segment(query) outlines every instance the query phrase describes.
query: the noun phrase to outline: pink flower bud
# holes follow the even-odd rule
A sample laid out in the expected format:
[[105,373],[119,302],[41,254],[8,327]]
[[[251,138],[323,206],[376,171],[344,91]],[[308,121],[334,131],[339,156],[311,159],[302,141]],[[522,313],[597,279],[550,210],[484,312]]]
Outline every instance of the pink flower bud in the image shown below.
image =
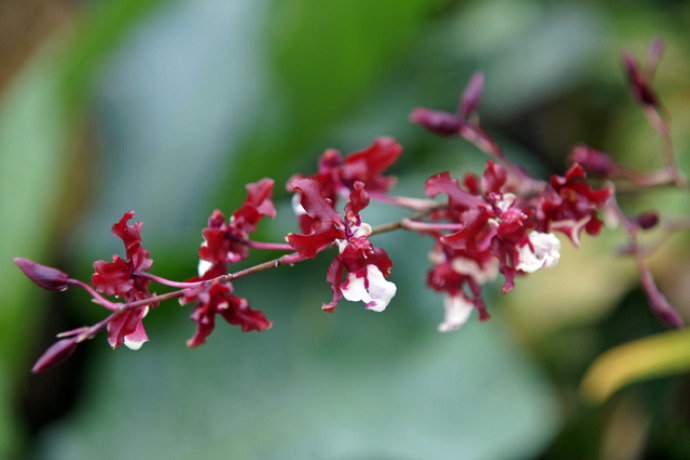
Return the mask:
[[464,118],[466,118],[477,110],[481,102],[484,86],[484,75],[480,72],[475,72],[462,93],[459,110],[459,114]]
[[620,169],[618,165],[610,156],[603,152],[594,149],[584,144],[580,144],[574,147],[570,155],[570,160],[574,163],[578,163],[589,173],[600,176],[610,178],[618,174]]
[[648,105],[656,107],[658,104],[658,99],[642,74],[637,63],[633,57],[628,51],[624,51],[621,58],[634,96],[638,101],[644,105]]
[[32,369],[32,373],[37,373],[42,372],[56,366],[66,360],[74,351],[78,343],[77,340],[78,336],[73,337],[60,340],[51,346],[36,362]]
[[423,108],[415,108],[410,116],[410,120],[414,123],[420,125],[429,130],[437,134],[447,136],[457,135],[461,127],[464,122],[462,118],[455,114]]
[[14,258],[13,260],[17,265],[31,280],[44,289],[59,291],[64,290],[68,288],[68,275],[65,273],[55,268],[36,263],[28,259],[20,258]]

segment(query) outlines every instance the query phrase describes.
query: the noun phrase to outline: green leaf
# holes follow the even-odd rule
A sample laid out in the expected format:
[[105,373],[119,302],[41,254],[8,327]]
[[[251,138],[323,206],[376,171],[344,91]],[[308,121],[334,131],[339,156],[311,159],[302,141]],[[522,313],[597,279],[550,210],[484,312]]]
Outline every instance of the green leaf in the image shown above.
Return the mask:
[[[287,2],[273,2],[266,19],[267,49],[271,87],[263,102],[262,110],[239,155],[235,156],[230,173],[224,183],[241,184],[249,178],[272,177],[279,183],[287,181],[296,159],[311,158],[310,165],[315,165],[316,156],[328,148],[364,148],[374,139],[360,139],[355,146],[331,145],[322,140],[327,133],[370,98],[372,90],[384,82],[409,55],[410,47],[422,34],[431,16],[441,10],[448,0],[383,0],[375,2],[360,0],[341,2],[324,2],[317,0],[298,0]],[[400,118],[405,120],[407,113],[401,113]]]

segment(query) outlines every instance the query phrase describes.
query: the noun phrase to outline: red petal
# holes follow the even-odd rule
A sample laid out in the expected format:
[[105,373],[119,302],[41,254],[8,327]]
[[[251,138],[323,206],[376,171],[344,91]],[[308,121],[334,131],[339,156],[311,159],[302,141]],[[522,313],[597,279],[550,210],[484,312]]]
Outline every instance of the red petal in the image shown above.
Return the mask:
[[489,205],[480,197],[471,194],[461,189],[457,179],[451,178],[449,172],[444,172],[433,176],[426,181],[426,191],[427,195],[433,198],[439,194],[444,193],[449,196],[449,201],[451,206],[463,210],[475,207],[485,207]]
[[230,248],[230,242],[226,237],[226,229],[210,228],[206,228],[201,231],[207,245],[202,245],[199,251],[199,255],[200,259],[212,262],[223,262],[227,260],[227,255]]
[[318,182],[311,178],[296,177],[292,179],[288,185],[288,190],[292,192],[300,192],[300,203],[308,215],[318,221],[342,222],[340,216],[333,208],[333,204],[325,199],[321,194]]
[[313,233],[308,235],[288,234],[286,237],[287,242],[304,257],[313,258],[321,248],[330,244],[338,238],[344,238],[344,231],[338,228],[331,222],[315,222],[313,225]]
[[402,152],[402,147],[393,138],[387,137],[378,137],[371,146],[364,150],[350,154],[345,159],[345,163],[343,167],[343,178],[347,180],[354,181],[358,180],[366,182],[384,171],[397,161]]
[[137,330],[137,326],[140,324],[146,307],[141,307],[126,312],[108,324],[108,343],[115,349],[119,346],[125,343],[125,337],[133,333]]
[[141,247],[141,238],[140,233],[143,222],[138,222],[132,225],[127,225],[126,222],[134,216],[134,212],[130,211],[124,215],[120,221],[112,226],[112,234],[122,239],[126,249],[126,259],[132,262],[134,270],[148,270],[151,266],[153,262],[149,257],[149,252]]
[[230,307],[219,311],[221,315],[229,324],[241,326],[243,332],[248,332],[254,330],[261,332],[271,327],[272,323],[266,319],[264,313],[259,310],[254,310],[249,307],[249,302],[245,299],[231,295]]
[[507,171],[501,166],[497,164],[492,160],[488,160],[486,163],[486,169],[481,180],[482,188],[485,194],[492,192],[501,192],[501,190],[507,181]]
[[326,280],[331,284],[333,295],[331,302],[322,305],[322,309],[328,312],[332,312],[342,297],[342,292],[340,288],[344,271],[344,266],[339,257],[335,257],[328,268]]
[[359,181],[354,184],[354,189],[350,195],[348,204],[346,204],[345,208],[345,212],[349,215],[358,215],[362,209],[369,205],[370,200],[369,195],[364,188],[364,182]]
[[112,263],[106,262],[101,260],[94,263],[94,267],[96,271],[92,276],[91,283],[97,290],[107,295],[123,296],[134,288],[134,283],[131,277],[131,271],[126,261],[115,255]]

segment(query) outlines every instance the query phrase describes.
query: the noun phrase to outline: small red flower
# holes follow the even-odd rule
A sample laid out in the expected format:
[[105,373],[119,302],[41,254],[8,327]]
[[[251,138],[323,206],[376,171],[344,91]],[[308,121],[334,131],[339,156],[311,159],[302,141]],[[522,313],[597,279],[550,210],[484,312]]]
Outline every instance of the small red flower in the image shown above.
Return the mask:
[[263,312],[251,309],[248,300],[234,295],[231,283],[227,282],[223,283],[215,282],[201,287],[189,293],[181,300],[181,304],[197,302],[190,317],[197,325],[197,330],[194,336],[187,341],[187,346],[196,347],[206,343],[206,337],[211,334],[215,327],[215,316],[219,314],[230,324],[241,326],[243,333],[255,330],[260,332],[271,327],[272,323],[265,318]]
[[271,199],[274,183],[272,179],[265,178],[258,182],[247,184],[248,195],[243,205],[234,213],[227,224],[221,211],[215,209],[209,219],[208,227],[202,230],[204,241],[198,255],[201,260],[212,263],[220,261],[225,261],[234,263],[246,259],[249,254],[249,249],[245,243],[250,233],[255,232],[258,222],[264,217],[274,218],[276,214],[275,207]]
[[[291,180],[287,189],[296,192],[301,208],[311,223],[306,234],[288,234],[285,239],[303,257],[313,257],[320,251],[334,243],[339,247],[339,253],[330,265],[327,274],[327,280],[331,285],[333,296],[332,301],[323,305],[323,310],[332,311],[342,297],[352,301],[364,301],[368,309],[376,311],[384,310],[396,292],[396,285],[384,279],[389,276],[392,263],[383,249],[373,247],[368,239],[372,231],[371,227],[362,221],[359,214],[369,203],[370,199],[365,187],[365,183],[359,181],[354,183],[345,208],[345,220],[332,207],[328,199],[321,195],[316,178],[297,178]],[[346,269],[348,274],[343,282]]]
[[490,159],[481,180],[472,175],[466,176],[462,186],[447,173],[438,174],[427,180],[427,194],[433,198],[442,193],[448,195],[448,207],[443,211],[431,213],[430,218],[435,221],[446,220],[459,225],[461,229],[445,235],[439,231],[426,231],[437,241],[431,259],[435,265],[428,273],[427,284],[434,289],[446,293],[446,318],[438,329],[445,331],[458,328],[467,320],[473,308],[478,308],[481,320],[490,318],[481,297],[481,285],[494,278],[499,271],[506,279],[502,289],[505,294],[514,288],[514,277],[519,274],[530,273],[539,269],[555,265],[559,258],[560,243],[554,235],[534,231],[536,227],[535,213],[530,200],[520,200],[513,194],[505,191],[509,175],[504,168]]
[[446,293],[446,318],[438,329],[444,332],[459,328],[469,317],[471,311],[461,307],[470,305],[478,310],[480,320],[484,321],[490,318],[481,296],[481,286],[485,283],[496,278],[498,270],[498,259],[488,250],[481,252],[470,252],[462,250],[457,250],[438,242],[430,254],[430,259],[435,265],[427,274],[427,285],[436,291]]
[[345,237],[345,226],[340,216],[333,208],[331,201],[323,196],[317,180],[312,178],[297,177],[291,179],[287,187],[288,191],[295,192],[299,200],[298,203],[303,213],[301,223],[303,234],[290,233],[286,237],[287,242],[304,257],[312,258],[322,249],[333,243],[336,239]]
[[[333,210],[336,206],[340,194],[347,198],[354,189],[354,183],[359,182],[363,183],[366,190],[372,192],[385,193],[391,188],[395,181],[395,177],[388,177],[383,174],[388,168],[396,162],[402,152],[402,147],[393,139],[389,137],[378,137],[371,146],[363,150],[352,153],[344,158],[338,151],[332,149],[326,150],[319,160],[319,171],[308,178],[313,179],[317,185],[319,193]],[[294,206],[300,222],[300,226],[304,234],[309,232],[312,221],[306,212],[295,201]],[[288,191],[295,192],[296,180],[307,178],[301,175],[296,175],[288,183]],[[296,195],[296,200],[301,199]]]
[[148,289],[149,280],[132,276],[135,271],[147,271],[151,266],[153,262],[149,257],[149,252],[141,247],[141,238],[140,233],[143,222],[138,222],[132,225],[127,225],[127,221],[134,216],[134,211],[125,214],[119,222],[113,225],[112,230],[113,235],[122,239],[125,246],[127,259],[123,259],[117,255],[113,255],[113,262],[98,261],[93,264],[97,271],[92,276],[92,285],[99,291],[109,295],[124,297],[128,301],[141,300],[150,296]]
[[187,282],[209,281],[196,288],[186,292],[180,303],[184,304],[197,302],[189,318],[197,324],[197,333],[186,343],[191,347],[196,347],[206,342],[206,337],[215,329],[215,315],[221,315],[229,324],[241,326],[244,332],[255,330],[260,331],[270,328],[272,324],[261,311],[250,309],[248,300],[234,295],[232,283],[215,279],[226,274],[228,263],[235,263],[248,257],[249,249],[246,243],[249,234],[255,231],[258,223],[264,217],[274,218],[276,213],[275,207],[271,199],[274,183],[272,179],[265,178],[258,182],[247,184],[248,195],[243,205],[233,213],[229,223],[219,210],[215,210],[209,218],[208,227],[202,230],[204,241],[199,251],[199,276],[191,278]]
[[[113,235],[122,239],[125,246],[127,259],[123,259],[117,255],[113,255],[113,262],[98,261],[94,263],[95,272],[91,280],[93,286],[99,291],[107,295],[122,297],[128,302],[132,302],[146,299],[152,296],[148,289],[151,280],[135,275],[137,271],[147,271],[151,266],[153,262],[149,257],[149,252],[141,247],[141,238],[140,233],[143,222],[138,222],[129,226],[127,222],[135,215],[133,211],[125,214],[119,222],[113,225],[112,230]],[[123,344],[133,349],[138,349],[148,339],[141,321],[148,311],[148,306],[129,310],[108,324],[108,340],[113,349]],[[158,303],[153,303],[152,307],[156,307]]]
[[575,246],[579,247],[581,231],[585,230],[589,235],[597,235],[604,224],[597,218],[597,209],[603,206],[612,194],[612,190],[607,188],[594,191],[586,180],[586,175],[582,167],[578,164],[574,164],[563,177],[553,175],[549,184],[540,195],[537,210],[537,230],[544,233],[556,230],[563,232],[569,237]]

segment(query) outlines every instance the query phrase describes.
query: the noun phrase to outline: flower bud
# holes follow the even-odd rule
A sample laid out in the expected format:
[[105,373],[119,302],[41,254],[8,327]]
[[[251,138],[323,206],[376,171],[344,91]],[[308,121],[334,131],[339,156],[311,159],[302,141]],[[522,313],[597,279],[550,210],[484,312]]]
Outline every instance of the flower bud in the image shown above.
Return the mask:
[[659,216],[657,212],[653,211],[649,211],[637,216],[637,221],[640,228],[644,230],[648,230],[654,227],[658,224],[659,220]]
[[614,177],[618,174],[620,169],[616,162],[611,157],[605,153],[594,149],[584,144],[579,144],[573,148],[569,159],[574,163],[578,163],[589,173],[608,178]]
[[622,60],[624,69],[628,77],[629,83],[635,98],[644,105],[654,106],[654,107],[658,106],[658,99],[642,74],[637,63],[633,57],[628,51],[624,51],[621,58]]
[[480,72],[475,72],[462,93],[459,110],[460,115],[464,118],[466,118],[474,113],[480,105],[483,93],[484,85],[484,75]]
[[69,276],[67,274],[55,268],[36,263],[28,259],[20,258],[12,259],[17,265],[31,280],[44,289],[59,291],[67,289]]
[[458,135],[459,130],[463,124],[463,120],[455,114],[423,108],[415,108],[410,116],[411,122],[418,124],[431,131],[437,134],[447,136]]
[[77,340],[78,336],[73,337],[60,340],[51,346],[36,362],[32,369],[32,373],[37,373],[42,372],[56,366],[66,360],[74,351],[78,343]]

